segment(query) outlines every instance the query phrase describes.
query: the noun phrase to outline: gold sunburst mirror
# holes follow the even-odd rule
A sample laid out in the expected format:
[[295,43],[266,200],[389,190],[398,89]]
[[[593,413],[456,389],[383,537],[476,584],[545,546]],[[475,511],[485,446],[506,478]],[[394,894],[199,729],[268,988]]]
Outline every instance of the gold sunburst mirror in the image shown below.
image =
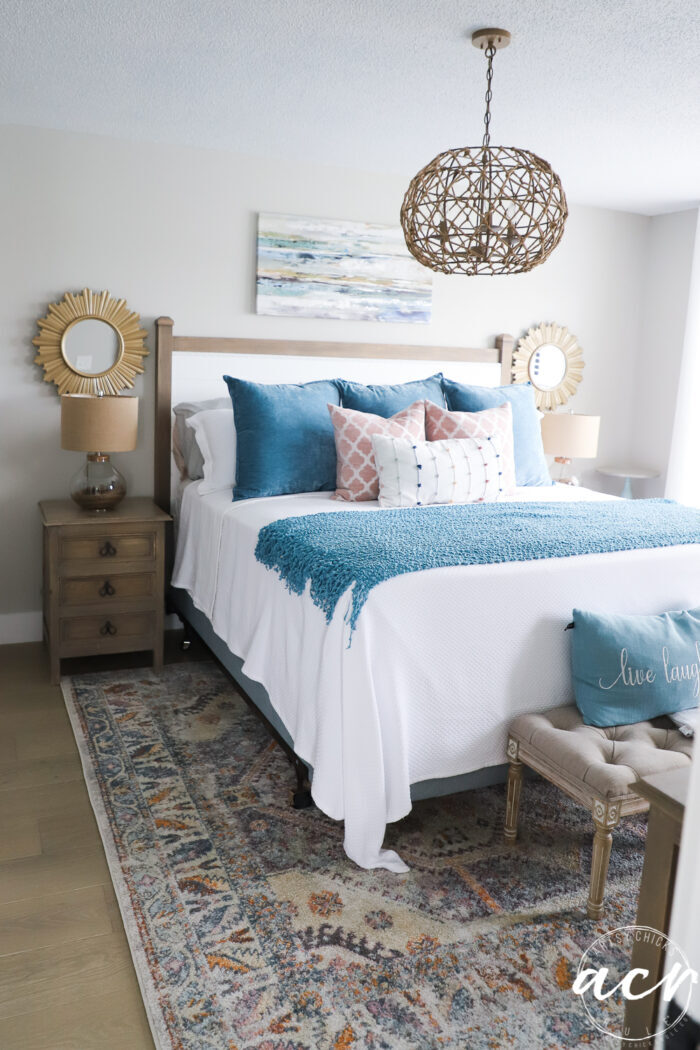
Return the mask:
[[516,383],[531,383],[534,389],[537,407],[543,410],[552,410],[566,403],[574,394],[581,380],[584,364],[582,351],[575,336],[564,326],[545,323],[530,329],[525,337],[520,340],[513,354],[512,375]]
[[133,387],[135,376],[144,371],[143,358],[149,353],[143,342],[147,333],[140,325],[140,315],[129,310],[125,300],[113,298],[107,291],[95,292],[85,289],[79,294],[66,293],[62,301],[49,304],[47,315],[37,321],[40,334],[32,340],[38,351],[35,362],[44,368],[44,381],[55,383],[60,394],[117,395],[125,387]]

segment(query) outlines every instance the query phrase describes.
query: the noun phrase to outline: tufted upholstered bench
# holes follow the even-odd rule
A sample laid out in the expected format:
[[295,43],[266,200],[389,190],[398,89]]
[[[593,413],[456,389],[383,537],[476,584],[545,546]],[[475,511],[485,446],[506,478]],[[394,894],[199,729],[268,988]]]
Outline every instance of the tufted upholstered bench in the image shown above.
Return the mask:
[[684,766],[691,761],[692,740],[681,734],[667,718],[608,728],[598,728],[585,725],[577,708],[572,705],[518,717],[509,728],[507,752],[510,765],[508,774],[505,837],[510,843],[516,840],[523,765],[529,766],[573,799],[591,810],[595,828],[587,912],[589,918],[598,919],[602,915],[605,886],[612,842],[612,832],[622,817],[648,810],[648,803],[633,792],[631,785],[640,778]]

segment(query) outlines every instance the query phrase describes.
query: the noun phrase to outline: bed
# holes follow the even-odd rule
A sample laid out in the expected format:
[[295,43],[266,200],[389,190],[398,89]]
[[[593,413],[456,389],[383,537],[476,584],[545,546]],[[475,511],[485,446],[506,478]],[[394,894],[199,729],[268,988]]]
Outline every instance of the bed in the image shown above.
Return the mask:
[[[314,802],[332,818],[345,821],[345,853],[361,867],[407,871],[398,852],[382,849],[386,825],[407,815],[414,800],[503,780],[507,725],[516,715],[564,704],[571,699],[568,642],[564,629],[575,606],[605,611],[648,612],[693,606],[700,591],[700,559],[695,545],[484,565],[454,566],[407,574],[385,581],[371,591],[349,644],[346,602],[341,601],[329,623],[308,593],[294,594],[254,556],[260,530],[273,521],[349,509],[322,492],[231,502],[230,492],[200,493],[201,482],[186,483],[177,500],[177,539],[170,597],[174,609],[200,634],[291,755],[309,771]],[[305,344],[175,337],[170,319],[158,321],[156,476],[157,500],[165,509],[176,503],[170,444],[171,406],[185,392],[211,393],[213,377],[222,373],[223,357],[204,369],[205,356],[232,355],[240,371],[262,380],[267,371],[256,355],[274,355],[274,376],[290,381],[348,371],[353,361],[358,374],[373,382],[407,367],[415,377],[428,366],[467,370],[470,380],[494,385],[510,372],[511,339],[499,336],[496,347],[473,350]],[[558,485],[548,488],[516,490],[515,502],[599,501],[607,498],[591,491]],[[178,377],[172,361],[181,354],[195,359]],[[355,504],[354,513],[376,514],[377,503]]]

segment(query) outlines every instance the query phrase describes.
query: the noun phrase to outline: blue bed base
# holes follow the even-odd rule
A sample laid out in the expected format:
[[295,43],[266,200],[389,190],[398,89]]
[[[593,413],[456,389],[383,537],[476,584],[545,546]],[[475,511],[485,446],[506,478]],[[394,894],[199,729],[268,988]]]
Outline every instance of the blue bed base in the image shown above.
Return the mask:
[[[290,754],[294,753],[293,742],[286,727],[273,707],[266,691],[261,684],[247,677],[242,670],[243,661],[228,648],[225,643],[214,631],[208,618],[195,607],[188,593],[182,589],[170,587],[168,591],[168,603],[178,616],[196,632],[262,717],[284,743]],[[438,797],[505,782],[508,766],[504,764],[484,768],[463,775],[421,781],[411,785],[411,797],[413,801]],[[297,757],[297,761],[307,769],[309,783],[313,776],[313,769]]]

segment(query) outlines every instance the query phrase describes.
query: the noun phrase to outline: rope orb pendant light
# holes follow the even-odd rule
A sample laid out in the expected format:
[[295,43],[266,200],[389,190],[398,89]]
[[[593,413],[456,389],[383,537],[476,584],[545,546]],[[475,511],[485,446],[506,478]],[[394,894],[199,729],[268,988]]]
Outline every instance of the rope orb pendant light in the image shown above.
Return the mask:
[[546,161],[529,151],[512,147],[490,146],[490,137],[493,61],[496,50],[508,46],[511,33],[498,29],[482,29],[472,34],[472,43],[485,52],[487,63],[487,83],[483,141],[481,147],[465,147],[446,151],[438,155],[412,179],[404,198],[401,210],[401,222],[408,249],[419,262],[433,271],[471,275],[523,273],[544,262],[561,240],[568,211],[566,198],[559,178]]

